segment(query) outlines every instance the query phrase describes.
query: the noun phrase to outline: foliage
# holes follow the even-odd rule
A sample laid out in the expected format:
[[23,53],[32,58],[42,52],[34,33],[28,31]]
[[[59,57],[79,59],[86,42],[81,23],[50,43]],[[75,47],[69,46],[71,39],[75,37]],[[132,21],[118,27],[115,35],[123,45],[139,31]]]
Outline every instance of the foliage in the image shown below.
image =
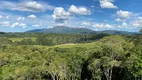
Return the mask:
[[[114,80],[116,79],[121,80],[125,80],[130,79],[137,78],[142,76],[142,52],[141,35],[128,35],[130,36],[122,35],[112,35],[110,36],[106,35],[106,38],[102,33],[100,37],[97,35],[83,35],[77,34],[79,35],[69,34],[54,34],[28,33],[24,33],[21,35],[22,33],[16,33],[14,34],[3,34],[3,37],[0,38],[0,69],[2,73],[0,76],[0,79],[2,76],[2,80],[86,80],[84,79],[91,80]],[[9,39],[14,38],[19,38],[19,37],[24,39],[14,42]],[[65,44],[66,43],[74,43],[73,45]],[[126,74],[120,77],[119,76],[119,75],[123,75],[121,74]],[[37,39],[32,40],[33,37]],[[61,45],[56,45],[58,44],[63,44]],[[29,37],[30,38],[25,38],[25,37]],[[92,41],[94,42],[89,42]],[[55,45],[57,46],[52,46]],[[116,77],[115,79],[113,78]]]

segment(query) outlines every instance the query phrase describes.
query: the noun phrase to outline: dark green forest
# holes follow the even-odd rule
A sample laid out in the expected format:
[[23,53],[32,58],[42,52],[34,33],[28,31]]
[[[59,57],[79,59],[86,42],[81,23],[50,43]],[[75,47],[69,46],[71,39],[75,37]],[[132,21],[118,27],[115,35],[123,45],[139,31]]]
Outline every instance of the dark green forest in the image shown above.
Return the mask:
[[102,33],[96,34],[60,34],[40,33],[0,33],[0,80],[142,80],[142,35],[137,34],[133,35],[115,35]]

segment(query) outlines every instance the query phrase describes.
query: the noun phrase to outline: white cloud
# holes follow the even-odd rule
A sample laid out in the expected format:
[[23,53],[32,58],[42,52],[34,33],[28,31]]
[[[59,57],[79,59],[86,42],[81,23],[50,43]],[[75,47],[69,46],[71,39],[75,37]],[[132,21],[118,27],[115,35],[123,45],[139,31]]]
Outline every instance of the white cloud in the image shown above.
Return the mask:
[[12,28],[16,27],[20,27],[25,28],[26,26],[26,24],[17,22],[15,23],[13,23],[12,27],[11,25]]
[[33,24],[32,27],[39,27],[41,26],[37,24]]
[[142,17],[138,17],[138,20],[142,20]]
[[[115,2],[115,0],[105,0],[111,2]],[[105,1],[103,0],[93,0],[96,1]]]
[[33,14],[31,15],[30,15],[27,17],[33,19],[37,18],[37,16]]
[[6,16],[6,19],[9,19],[9,16]]
[[122,27],[127,27],[129,25],[125,22],[123,22],[122,25]]
[[71,5],[68,10],[69,11],[65,11],[65,9],[61,7],[56,7],[54,10],[52,17],[55,21],[56,23],[60,23],[59,25],[66,25],[61,23],[66,23],[67,23],[67,20],[70,19],[72,14],[83,15],[90,15],[91,13],[91,11],[86,9],[85,7],[77,7],[73,5]]
[[142,17],[138,17],[137,19],[131,22],[131,25],[135,26],[133,27],[138,27],[142,28]]
[[18,17],[17,20],[20,21],[25,19],[25,17]]
[[138,27],[142,25],[136,22],[135,24],[135,22],[131,24],[135,27]]
[[22,23],[18,23],[20,24],[17,26],[24,28],[26,27],[26,24]]
[[116,12],[117,17],[122,21],[124,21],[130,18],[133,14],[132,12],[119,10],[119,11]]
[[93,27],[96,28],[104,28],[104,24],[102,24],[96,23],[98,24],[94,24]]
[[101,8],[110,8],[117,9],[119,8],[112,3],[114,0],[100,0],[100,4]]
[[53,28],[53,26],[48,26],[48,28]]
[[123,20],[119,19],[121,18],[116,18],[115,21],[119,21],[118,22]]
[[9,21],[2,21],[4,22],[0,22],[0,25],[3,26],[9,26],[10,25]]
[[65,11],[64,8],[60,7],[56,7],[54,10],[53,15],[52,16],[55,21],[56,22],[63,23],[67,20],[69,19],[70,15],[70,13]]
[[22,10],[26,10],[26,8],[28,12],[28,10],[31,11],[37,11],[44,10],[44,7],[40,4],[35,1],[30,1],[32,2],[28,2],[24,4],[25,9],[20,9]]
[[91,11],[84,7],[77,7],[73,5],[71,5],[69,9],[69,12],[80,15],[90,15],[91,13]]
[[82,22],[81,26],[82,25],[85,26],[89,26],[92,25],[88,22]]
[[[51,15],[44,13],[41,14],[43,15],[38,15],[38,19],[31,19],[27,18],[28,16],[24,18],[26,19],[19,21],[16,19],[19,17],[25,17],[23,15],[13,14],[15,13],[2,12],[0,9],[0,15],[3,15],[3,17],[4,18],[0,19],[0,22],[7,21],[8,21],[10,22],[10,26],[8,27],[10,27],[15,23],[17,22],[26,24],[27,26],[27,27],[31,28],[29,26],[33,27],[31,26],[34,24],[39,24],[40,26],[40,28],[47,28],[49,26],[54,26],[54,21]],[[6,16],[9,16],[8,20],[7,18],[6,20]],[[35,14],[34,12],[33,14]],[[16,29],[15,31],[17,31]]]
[[109,24],[99,23],[97,23],[93,25],[94,28],[103,29],[104,28],[108,28],[106,29],[110,28],[113,28],[113,26]]
[[0,19],[2,19],[2,17],[4,16],[0,15]]
[[0,15],[0,19],[4,18],[2,19],[8,19],[10,17],[8,16]]
[[18,24],[19,26],[19,22],[14,23],[11,27],[13,28],[17,26]]
[[106,0],[110,2],[115,2],[115,0]]
[[16,2],[14,2],[10,1],[12,2],[8,1],[0,1],[1,4],[0,9],[5,9],[14,10],[23,11],[36,12],[42,12],[48,10],[53,10],[54,8],[54,6],[47,4],[49,3],[44,4],[46,3],[42,3],[34,1],[28,1],[24,0],[26,1]]

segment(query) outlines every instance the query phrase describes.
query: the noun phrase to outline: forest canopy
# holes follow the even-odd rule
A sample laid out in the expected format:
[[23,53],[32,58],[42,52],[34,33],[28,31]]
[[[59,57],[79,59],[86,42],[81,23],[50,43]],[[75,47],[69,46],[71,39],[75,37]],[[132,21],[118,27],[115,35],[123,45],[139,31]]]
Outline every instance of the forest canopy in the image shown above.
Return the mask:
[[0,78],[3,80],[133,80],[140,79],[142,75],[142,35],[120,35],[98,34],[56,34],[34,33],[15,33],[11,34],[7,33],[5,34],[1,34],[0,37]]

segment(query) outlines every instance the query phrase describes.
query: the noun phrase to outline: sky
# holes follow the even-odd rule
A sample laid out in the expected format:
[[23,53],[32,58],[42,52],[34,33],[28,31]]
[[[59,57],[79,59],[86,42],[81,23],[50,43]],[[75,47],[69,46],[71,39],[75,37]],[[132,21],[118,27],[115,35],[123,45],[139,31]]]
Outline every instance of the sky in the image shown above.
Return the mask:
[[24,32],[28,30],[36,29],[51,28],[57,26],[64,26],[76,28],[88,28],[94,30],[94,31],[111,30],[127,31],[132,32],[137,32],[141,29],[142,29],[142,0],[0,0],[0,31],[5,32]]

